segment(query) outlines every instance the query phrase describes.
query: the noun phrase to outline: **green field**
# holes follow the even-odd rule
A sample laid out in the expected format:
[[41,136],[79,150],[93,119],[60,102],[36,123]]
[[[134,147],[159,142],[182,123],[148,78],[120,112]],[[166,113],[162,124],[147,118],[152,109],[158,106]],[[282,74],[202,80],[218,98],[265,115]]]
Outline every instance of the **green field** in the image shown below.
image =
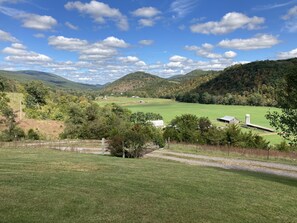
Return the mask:
[[[224,105],[195,104],[193,103],[180,103],[172,100],[164,99],[140,98],[111,97],[110,97],[105,100],[102,99],[97,102],[101,105],[104,105],[110,103],[116,103],[120,105],[124,106],[133,112],[152,112],[161,114],[167,124],[178,115],[187,114],[193,114],[199,117],[208,117],[214,124],[219,125],[225,125],[217,121],[217,118],[222,117],[227,115],[236,117],[238,119],[244,124],[246,114],[250,114],[252,123],[266,127],[270,127],[269,122],[265,117],[265,114],[269,111],[279,111],[279,109],[266,107],[246,106]],[[283,140],[281,137],[275,134],[266,134],[265,132],[253,130],[261,135],[265,134],[262,136],[273,144],[279,143]],[[140,103],[141,100],[145,103]],[[245,131],[247,129],[242,129]]]
[[1,149],[0,150],[0,222],[29,222],[122,222],[244,222],[297,222],[297,180],[262,174],[193,166],[168,161],[149,159],[124,159],[106,156],[93,155],[38,149]]

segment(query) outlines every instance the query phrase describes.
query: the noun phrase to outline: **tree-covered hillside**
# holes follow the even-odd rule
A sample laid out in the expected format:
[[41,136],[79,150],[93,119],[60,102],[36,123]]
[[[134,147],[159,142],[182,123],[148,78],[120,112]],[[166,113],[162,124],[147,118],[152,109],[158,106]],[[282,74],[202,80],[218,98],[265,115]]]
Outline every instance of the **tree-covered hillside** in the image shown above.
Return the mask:
[[280,86],[289,70],[297,66],[297,58],[293,59],[273,61],[258,61],[246,64],[238,64],[227,68],[216,77],[198,86],[194,90],[190,90],[184,94],[178,96],[176,100],[187,102],[196,102],[210,104],[237,104],[246,105],[277,106],[277,88]]
[[201,84],[208,81],[216,76],[218,72],[196,70],[184,75],[173,76],[173,77],[167,79],[143,72],[137,72],[129,74],[108,85],[101,90],[101,94],[119,94],[129,96],[135,95],[145,97],[162,97],[173,98],[177,95],[194,89]]
[[95,90],[100,88],[102,86],[98,85],[91,85],[74,82],[66,79],[54,74],[44,72],[36,71],[8,71],[0,70],[0,77],[2,77],[6,78],[10,80],[15,80],[20,82],[21,83],[25,83],[36,80],[43,82],[46,85],[52,88],[58,89],[71,90]]

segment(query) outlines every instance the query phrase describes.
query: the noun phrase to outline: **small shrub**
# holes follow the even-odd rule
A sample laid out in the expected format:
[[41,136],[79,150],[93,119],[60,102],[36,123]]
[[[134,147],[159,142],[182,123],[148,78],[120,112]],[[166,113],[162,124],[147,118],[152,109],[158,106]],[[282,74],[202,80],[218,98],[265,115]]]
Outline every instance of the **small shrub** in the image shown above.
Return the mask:
[[29,129],[27,135],[27,139],[34,140],[39,140],[40,138],[39,134],[32,129]]

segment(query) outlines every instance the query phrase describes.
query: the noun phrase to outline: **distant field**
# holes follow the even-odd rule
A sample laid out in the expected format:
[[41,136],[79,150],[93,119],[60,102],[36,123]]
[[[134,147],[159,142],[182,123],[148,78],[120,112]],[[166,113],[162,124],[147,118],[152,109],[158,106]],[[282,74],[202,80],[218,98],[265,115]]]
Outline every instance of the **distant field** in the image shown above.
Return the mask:
[[[268,120],[265,118],[265,114],[269,111],[277,111],[280,109],[266,107],[246,106],[224,105],[209,105],[205,104],[183,103],[176,102],[172,100],[166,99],[140,98],[114,97],[110,97],[105,100],[101,99],[97,102],[101,105],[112,103],[116,103],[120,105],[124,106],[129,109],[133,112],[152,112],[161,114],[163,117],[165,122],[168,123],[174,118],[179,115],[186,114],[194,114],[200,117],[208,117],[211,121],[217,125],[224,125],[216,120],[217,118],[225,116],[234,116],[238,119],[244,124],[246,114],[251,114],[251,123],[267,127],[271,127]],[[264,133],[263,137],[270,141],[272,145],[273,144],[278,143],[283,139],[280,136],[276,135],[267,134],[260,131],[253,131],[263,135]],[[140,103],[141,100],[145,103]]]
[[39,149],[0,149],[0,222],[72,222],[179,222],[297,222],[297,180],[264,174],[193,166],[173,162],[154,159],[125,159],[112,157]]

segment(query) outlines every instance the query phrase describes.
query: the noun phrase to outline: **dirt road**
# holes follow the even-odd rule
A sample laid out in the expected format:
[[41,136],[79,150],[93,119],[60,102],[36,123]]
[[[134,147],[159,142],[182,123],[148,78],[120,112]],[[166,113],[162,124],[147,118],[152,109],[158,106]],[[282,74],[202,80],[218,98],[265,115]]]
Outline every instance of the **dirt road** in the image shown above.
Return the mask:
[[184,163],[191,165],[196,165],[214,167],[226,169],[243,170],[248,171],[259,172],[289,177],[297,179],[297,166],[267,162],[247,160],[228,158],[215,157],[199,155],[182,153],[173,152],[161,150],[157,150],[153,152],[148,154],[144,157],[151,157],[165,159],[179,162]]

